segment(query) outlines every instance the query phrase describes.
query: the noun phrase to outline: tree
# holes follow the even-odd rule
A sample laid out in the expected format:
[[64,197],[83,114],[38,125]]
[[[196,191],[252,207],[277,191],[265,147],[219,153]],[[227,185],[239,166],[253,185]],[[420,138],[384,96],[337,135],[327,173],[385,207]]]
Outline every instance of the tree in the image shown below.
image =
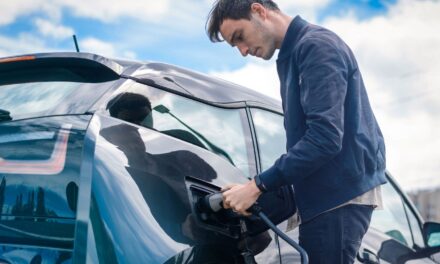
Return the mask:
[[38,186],[37,197],[37,203],[36,208],[35,215],[37,218],[38,216],[37,221],[43,221],[45,220],[40,217],[44,217],[47,215],[45,205],[44,192],[43,188],[39,187]]

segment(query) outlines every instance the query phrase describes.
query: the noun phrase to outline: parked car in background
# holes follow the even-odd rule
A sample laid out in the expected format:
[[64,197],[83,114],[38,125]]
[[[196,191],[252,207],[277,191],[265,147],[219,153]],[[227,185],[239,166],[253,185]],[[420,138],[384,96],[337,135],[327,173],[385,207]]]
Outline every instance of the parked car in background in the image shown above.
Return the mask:
[[[88,53],[45,53],[0,59],[0,263],[246,263],[253,259],[258,263],[299,263],[299,253],[281,240],[256,217],[241,219],[226,209],[216,214],[204,211],[199,202],[204,196],[219,191],[221,187],[232,182],[245,182],[269,166],[285,149],[282,109],[279,101],[225,81],[163,63],[115,60]],[[407,260],[423,263],[439,263],[440,223],[425,223],[413,205],[391,176],[387,175],[389,181],[383,188],[384,209],[374,212],[371,227],[365,237],[357,258],[358,263],[402,263]],[[297,229],[288,229],[292,219],[285,220],[295,212],[294,193],[292,187],[284,187],[278,191],[262,195],[258,201],[270,218],[292,238],[297,239]]]

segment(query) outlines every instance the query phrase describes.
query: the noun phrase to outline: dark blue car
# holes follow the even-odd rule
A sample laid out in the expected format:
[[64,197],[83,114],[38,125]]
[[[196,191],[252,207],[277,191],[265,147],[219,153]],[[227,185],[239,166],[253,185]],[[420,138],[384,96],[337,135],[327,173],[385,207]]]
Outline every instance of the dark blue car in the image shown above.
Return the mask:
[[[46,53],[0,59],[0,263],[254,263],[300,263],[299,253],[276,235],[257,217],[242,219],[226,209],[214,214],[201,206],[203,198],[231,182],[245,183],[254,175],[268,167],[284,151],[285,145],[282,110],[278,101],[231,83],[167,64],[114,60],[87,53]],[[358,263],[403,263],[408,260],[423,263],[439,263],[440,224],[424,222],[408,198],[388,174],[389,182],[383,188],[384,209],[374,213],[370,230],[365,237],[357,258]],[[265,213],[288,235],[297,241],[295,214],[294,193],[290,186],[264,195],[258,201]]]

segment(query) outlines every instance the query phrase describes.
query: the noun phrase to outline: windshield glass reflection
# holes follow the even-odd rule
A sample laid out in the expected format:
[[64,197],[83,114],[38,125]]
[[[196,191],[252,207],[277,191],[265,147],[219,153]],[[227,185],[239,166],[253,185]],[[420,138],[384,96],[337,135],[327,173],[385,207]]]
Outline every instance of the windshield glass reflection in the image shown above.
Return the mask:
[[0,101],[1,103],[0,108],[8,112],[11,119],[15,119],[34,113],[38,113],[45,112],[59,104],[65,98],[70,95],[79,84],[71,82],[46,82],[42,83],[30,83],[6,85],[0,87]]
[[254,174],[254,162],[250,148],[251,142],[246,138],[245,133],[249,127],[242,109],[226,109],[212,106],[143,85],[138,84],[134,84],[129,87],[128,92],[138,94],[149,98],[152,111],[140,125],[148,127],[206,149],[220,156],[239,169],[247,176]]

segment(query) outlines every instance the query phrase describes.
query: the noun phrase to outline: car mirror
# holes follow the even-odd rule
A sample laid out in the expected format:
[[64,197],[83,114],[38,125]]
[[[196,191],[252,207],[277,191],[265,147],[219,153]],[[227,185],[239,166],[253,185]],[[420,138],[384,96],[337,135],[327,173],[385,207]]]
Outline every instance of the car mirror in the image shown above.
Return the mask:
[[404,260],[412,259],[413,257],[414,251],[409,248],[400,242],[394,239],[388,239],[390,240],[383,241],[380,248],[378,252],[378,257],[390,263],[405,263]]
[[158,112],[163,114],[168,113],[171,111],[165,106],[163,105],[158,105],[156,106],[152,109]]
[[424,238],[426,242],[429,247],[435,247],[440,246],[440,223],[432,222],[425,222],[425,224],[423,226],[423,230]]

